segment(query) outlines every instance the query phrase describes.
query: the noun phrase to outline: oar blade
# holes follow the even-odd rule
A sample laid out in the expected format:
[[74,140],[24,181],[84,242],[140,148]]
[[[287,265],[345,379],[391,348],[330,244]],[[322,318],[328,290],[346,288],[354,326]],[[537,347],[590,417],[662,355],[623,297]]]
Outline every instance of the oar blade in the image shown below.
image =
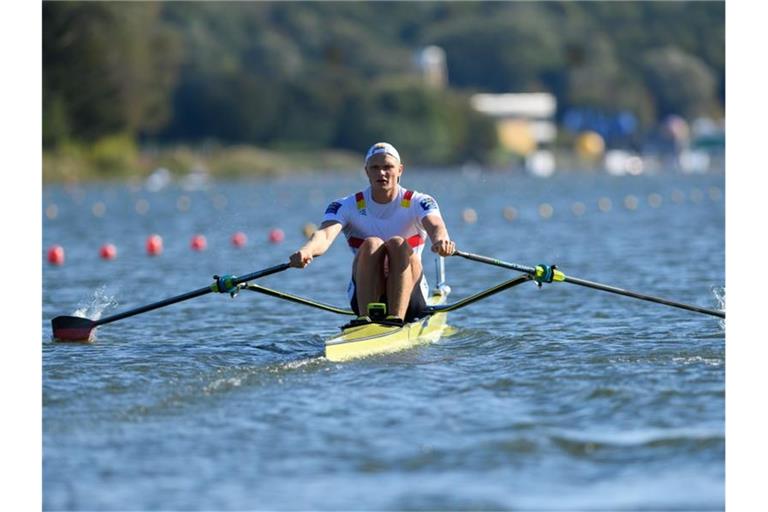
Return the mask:
[[97,324],[92,320],[86,318],[70,316],[60,316],[52,319],[52,324],[53,340],[63,342],[89,342],[93,331]]

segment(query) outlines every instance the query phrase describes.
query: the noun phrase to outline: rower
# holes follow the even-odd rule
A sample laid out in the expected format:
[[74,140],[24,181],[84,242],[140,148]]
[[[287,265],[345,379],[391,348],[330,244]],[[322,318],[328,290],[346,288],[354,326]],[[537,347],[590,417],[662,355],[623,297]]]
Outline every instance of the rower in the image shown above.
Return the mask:
[[455,244],[451,240],[435,199],[427,194],[403,188],[399,183],[405,168],[398,151],[389,143],[379,142],[370,147],[365,157],[364,168],[370,185],[366,189],[331,202],[327,207],[320,227],[303,246],[290,256],[291,267],[304,268],[315,258],[325,253],[341,231],[354,255],[348,293],[351,307],[358,316],[350,325],[370,323],[373,314],[377,322],[400,326],[424,315],[429,288],[422,269],[421,255],[428,236],[431,242],[431,250],[441,256],[453,255]]

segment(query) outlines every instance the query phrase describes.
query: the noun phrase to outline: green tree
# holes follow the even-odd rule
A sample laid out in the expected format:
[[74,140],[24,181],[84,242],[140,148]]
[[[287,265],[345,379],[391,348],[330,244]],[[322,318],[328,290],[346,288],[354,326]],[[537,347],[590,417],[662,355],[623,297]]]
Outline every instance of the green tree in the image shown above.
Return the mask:
[[466,96],[448,91],[439,91],[408,81],[396,83],[382,83],[371,89],[360,89],[356,95],[346,99],[340,119],[336,141],[342,147],[358,151],[365,150],[373,141],[386,140],[392,142],[408,157],[408,164],[447,164],[469,160],[486,162],[497,142],[495,127],[492,121],[472,110]]
[[648,87],[656,99],[658,111],[661,116],[672,114],[678,114],[687,117],[693,117],[712,114],[716,104],[717,84],[713,71],[707,64],[697,57],[690,55],[676,47],[667,47],[647,52],[644,59],[646,70],[646,78]]
[[479,16],[457,20],[453,19],[425,31],[422,38],[423,42],[440,46],[446,51],[449,78],[452,85],[467,88],[481,88],[492,92],[529,91],[550,90],[549,77],[563,67],[562,39],[558,31],[558,18],[538,4],[521,3],[510,6],[495,17]]
[[618,59],[613,42],[604,34],[596,34],[592,33],[589,38],[580,37],[576,42],[572,40],[569,44],[571,54],[568,60],[570,65],[566,68],[567,88],[561,96],[561,108],[566,108],[572,105],[583,107],[588,106],[605,112],[632,111],[638,118],[642,126],[648,128],[656,121],[656,114],[651,96],[644,84],[640,73],[633,73],[625,68]]
[[117,132],[135,135],[143,131],[151,132],[162,127],[171,114],[169,96],[174,86],[181,54],[177,36],[160,22],[160,3],[85,2],[43,2],[43,100],[45,143],[53,144],[67,136],[90,141]]

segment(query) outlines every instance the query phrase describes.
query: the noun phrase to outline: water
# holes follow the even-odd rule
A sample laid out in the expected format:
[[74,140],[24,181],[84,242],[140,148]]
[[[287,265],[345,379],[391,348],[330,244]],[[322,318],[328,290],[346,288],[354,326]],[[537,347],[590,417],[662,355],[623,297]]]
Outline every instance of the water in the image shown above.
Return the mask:
[[[48,510],[279,510],[724,509],[724,327],[718,319],[565,284],[521,286],[448,315],[455,332],[437,342],[399,353],[340,364],[322,358],[323,339],[335,333],[345,318],[245,291],[235,298],[211,294],[101,327],[93,345],[51,343],[50,318],[79,311],[96,319],[207,285],[214,273],[242,274],[280,263],[303,242],[302,226],[319,222],[327,201],[363,188],[362,175],[324,174],[209,185],[208,189],[187,191],[175,186],[153,193],[128,184],[44,188],[43,207],[56,213],[44,217],[43,246],[63,244],[68,261],[61,268],[44,264],[42,336],[43,368],[43,507]],[[557,263],[566,274],[716,309],[724,295],[724,176],[715,175],[635,177],[561,176],[546,180],[503,174],[406,170],[404,185],[435,194],[459,248],[524,264]],[[303,271],[293,269],[261,280],[260,284],[343,306],[351,256],[341,242]],[[455,300],[507,279],[510,272],[453,257],[445,264]],[[165,239],[165,253],[153,258],[144,254],[144,239],[155,231]],[[107,241],[118,246],[117,260],[100,261],[97,248]],[[206,234],[209,249],[197,253],[188,248],[193,234]],[[249,246],[237,250],[228,239],[238,229],[249,235]],[[284,244],[268,244],[267,231],[276,226],[286,231]],[[472,225],[460,220],[465,208],[475,208],[479,221]],[[515,208],[518,216],[510,222],[501,213],[506,206]],[[551,219],[538,215],[542,202],[552,206]],[[599,210],[599,199],[610,198],[610,211]],[[142,199],[150,206],[144,215],[135,210]],[[583,203],[584,214],[574,214],[574,203]]]

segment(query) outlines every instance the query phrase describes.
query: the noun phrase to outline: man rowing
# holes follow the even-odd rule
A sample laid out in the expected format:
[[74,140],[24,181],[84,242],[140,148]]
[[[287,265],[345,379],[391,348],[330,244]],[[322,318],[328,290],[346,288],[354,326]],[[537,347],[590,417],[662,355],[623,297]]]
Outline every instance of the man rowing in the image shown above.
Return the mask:
[[405,168],[397,151],[390,143],[378,142],[371,147],[365,156],[365,170],[370,186],[364,190],[332,202],[327,207],[320,227],[303,246],[290,256],[291,267],[304,268],[316,257],[324,254],[342,230],[354,255],[352,274],[348,290],[351,307],[358,317],[352,324],[363,324],[371,321],[368,315],[368,305],[374,303],[386,303],[388,315],[383,323],[401,325],[424,315],[428,286],[422,270],[421,255],[428,235],[432,244],[430,250],[444,257],[453,254],[456,244],[451,241],[436,202],[430,195],[402,188],[399,182]]

